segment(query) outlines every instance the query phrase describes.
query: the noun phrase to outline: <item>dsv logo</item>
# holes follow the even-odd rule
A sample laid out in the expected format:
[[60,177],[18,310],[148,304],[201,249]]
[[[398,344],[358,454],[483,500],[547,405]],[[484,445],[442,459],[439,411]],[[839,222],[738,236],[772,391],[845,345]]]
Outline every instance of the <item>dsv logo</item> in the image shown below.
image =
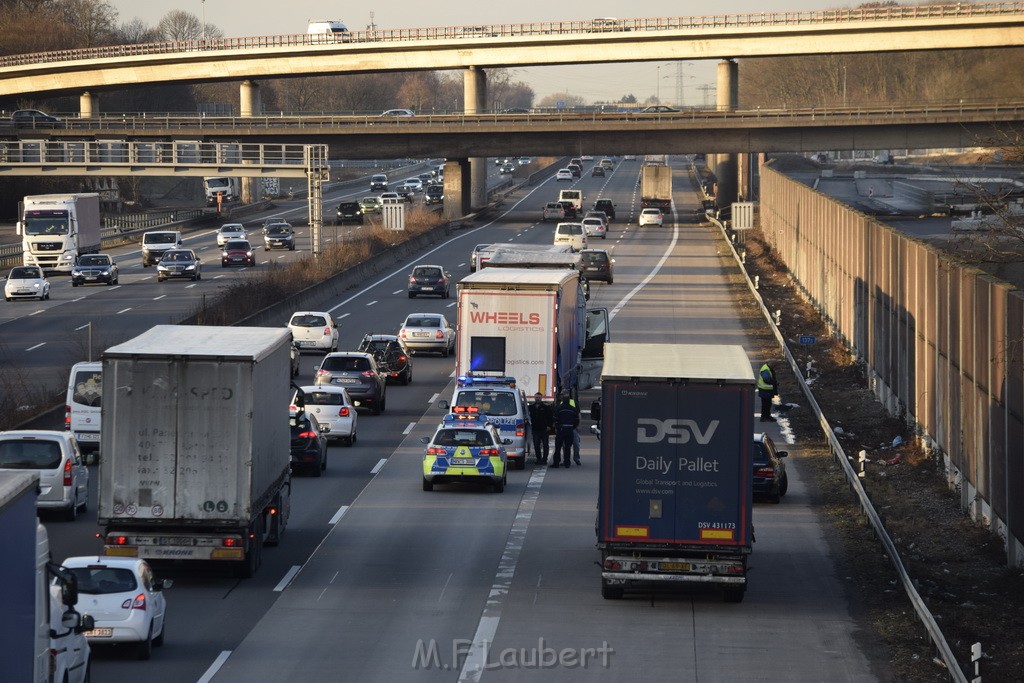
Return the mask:
[[709,443],[719,424],[718,420],[711,421],[703,432],[695,420],[687,419],[674,419],[662,420],[650,418],[637,418],[637,443],[657,443],[665,440],[673,444],[684,444],[689,442],[692,435],[698,444],[705,445]]

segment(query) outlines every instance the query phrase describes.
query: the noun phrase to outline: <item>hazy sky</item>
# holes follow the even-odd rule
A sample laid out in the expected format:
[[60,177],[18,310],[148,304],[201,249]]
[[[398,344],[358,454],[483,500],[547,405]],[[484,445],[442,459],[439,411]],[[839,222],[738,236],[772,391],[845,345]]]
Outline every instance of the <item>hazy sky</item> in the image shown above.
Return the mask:
[[[167,12],[177,9],[191,13],[220,28],[226,37],[305,33],[308,19],[335,19],[344,21],[351,30],[365,29],[372,20],[381,29],[580,20],[598,17],[631,18],[750,13],[768,11],[818,10],[854,6],[860,3],[837,3],[826,0],[781,0],[769,7],[753,0],[725,0],[715,3],[683,3],[666,0],[652,0],[627,3],[622,0],[593,0],[585,4],[530,0],[519,0],[508,5],[441,0],[389,1],[377,6],[372,4],[329,2],[321,0],[147,0],[109,0],[123,23],[136,17],[154,27]],[[660,62],[612,65],[540,67],[514,70],[514,80],[523,80],[535,90],[537,102],[547,94],[567,91],[581,96],[585,101],[614,100],[631,93],[641,100],[657,94],[665,102],[678,104],[676,66]],[[698,105],[714,101],[714,94],[701,91],[700,85],[714,85],[716,64],[712,61],[685,62],[682,71],[684,105]]]

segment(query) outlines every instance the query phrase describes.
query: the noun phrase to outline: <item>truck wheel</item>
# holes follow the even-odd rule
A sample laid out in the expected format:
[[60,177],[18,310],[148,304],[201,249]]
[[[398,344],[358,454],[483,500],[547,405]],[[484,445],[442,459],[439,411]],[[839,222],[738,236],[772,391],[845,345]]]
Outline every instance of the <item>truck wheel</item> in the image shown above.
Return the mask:
[[255,574],[261,563],[262,539],[262,518],[258,518],[250,529],[250,532],[255,540],[246,557],[236,568],[236,576],[240,578],[252,578]]
[[608,584],[602,579],[601,590],[601,594],[604,599],[616,599],[614,600],[622,599],[624,594],[624,589],[620,586],[613,586]]
[[745,594],[745,588],[727,588],[724,592],[724,601],[731,603],[741,603]]
[[428,491],[428,492],[433,490],[433,482],[426,479],[423,479],[422,483],[422,487],[423,491]]

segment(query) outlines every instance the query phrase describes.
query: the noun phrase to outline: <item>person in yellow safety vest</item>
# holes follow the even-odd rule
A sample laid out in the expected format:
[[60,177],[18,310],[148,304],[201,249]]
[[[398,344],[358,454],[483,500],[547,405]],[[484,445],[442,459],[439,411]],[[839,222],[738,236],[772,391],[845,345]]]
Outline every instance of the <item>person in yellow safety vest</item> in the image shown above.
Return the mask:
[[769,363],[765,362],[761,367],[758,373],[757,381],[756,385],[761,402],[761,411],[760,422],[776,422],[776,420],[771,414],[771,408],[773,399],[777,393],[777,383],[775,374]]

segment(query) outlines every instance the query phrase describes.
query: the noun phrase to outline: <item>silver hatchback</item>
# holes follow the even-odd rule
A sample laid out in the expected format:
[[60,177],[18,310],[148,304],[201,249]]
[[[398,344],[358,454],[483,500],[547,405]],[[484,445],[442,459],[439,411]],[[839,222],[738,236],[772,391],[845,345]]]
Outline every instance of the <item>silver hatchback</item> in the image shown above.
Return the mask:
[[39,493],[36,504],[39,510],[55,510],[63,513],[66,519],[70,521],[76,518],[79,511],[87,508],[89,500],[89,473],[81,454],[76,440],[69,432],[45,430],[13,430],[0,433],[0,471],[8,470],[33,471],[39,473]]

